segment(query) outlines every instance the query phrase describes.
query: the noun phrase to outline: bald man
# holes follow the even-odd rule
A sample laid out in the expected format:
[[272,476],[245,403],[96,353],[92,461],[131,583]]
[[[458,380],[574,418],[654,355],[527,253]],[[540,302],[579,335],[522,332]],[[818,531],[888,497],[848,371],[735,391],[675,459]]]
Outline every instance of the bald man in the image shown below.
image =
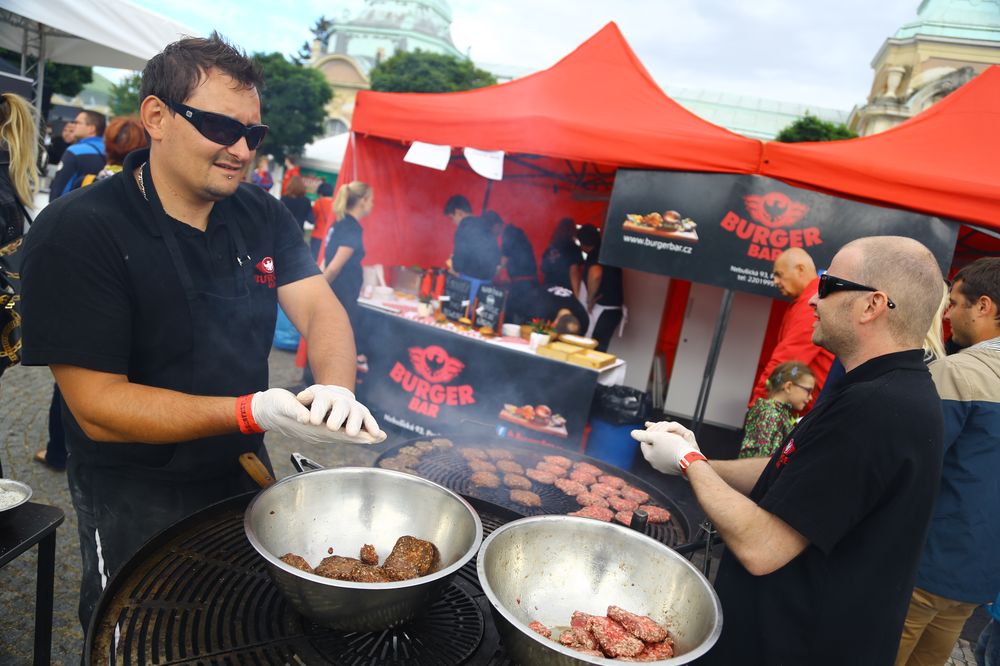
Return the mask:
[[649,464],[665,474],[686,475],[699,503],[727,544],[715,582],[725,619],[720,640],[698,663],[707,666],[830,665],[857,664],[892,665],[941,475],[944,421],[937,392],[923,357],[922,342],[940,302],[941,272],[931,252],[917,241],[901,237],[870,237],[849,243],[833,258],[820,290],[808,303],[814,311],[813,340],[840,358],[848,372],[823,401],[798,424],[773,457],[707,461],[692,433],[675,423],[656,423],[632,432]]
[[[814,262],[806,251],[796,247],[787,250],[778,256],[773,265],[773,281],[782,296],[793,299],[782,319],[778,335],[778,342],[755,385],[748,404],[749,407],[759,398],[768,398],[767,379],[778,365],[787,361],[799,361],[809,366],[816,380],[815,397],[822,388],[834,359],[833,354],[812,342],[813,315],[808,303],[816,293],[819,280]],[[815,402],[810,401],[802,412],[807,413]]]

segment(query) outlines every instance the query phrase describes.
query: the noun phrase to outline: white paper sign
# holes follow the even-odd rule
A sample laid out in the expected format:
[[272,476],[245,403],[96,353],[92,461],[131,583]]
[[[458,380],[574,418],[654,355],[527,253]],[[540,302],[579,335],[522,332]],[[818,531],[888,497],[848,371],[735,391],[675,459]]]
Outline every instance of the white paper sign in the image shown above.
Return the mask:
[[484,151],[467,147],[463,149],[465,158],[474,172],[486,178],[494,180],[502,180],[503,174],[504,151]]
[[451,147],[446,145],[439,145],[413,141],[404,158],[405,162],[419,165],[442,171],[446,170],[451,154]]

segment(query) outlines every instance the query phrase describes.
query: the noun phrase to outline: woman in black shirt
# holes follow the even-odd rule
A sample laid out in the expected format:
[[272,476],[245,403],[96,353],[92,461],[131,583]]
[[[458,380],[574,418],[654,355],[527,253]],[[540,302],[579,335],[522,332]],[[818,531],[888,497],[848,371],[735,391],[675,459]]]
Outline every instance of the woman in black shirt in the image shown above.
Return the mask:
[[340,187],[333,204],[336,221],[329,230],[325,248],[323,274],[346,311],[350,319],[356,342],[360,342],[357,300],[362,286],[362,261],[365,255],[360,219],[370,214],[373,207],[373,189],[364,182],[356,181]]
[[306,190],[304,180],[299,176],[295,176],[290,179],[288,187],[285,194],[281,198],[282,202],[292,214],[300,228],[304,228],[305,223],[315,224],[315,218],[310,200],[305,196]]
[[597,350],[606,352],[614,332],[624,317],[622,269],[615,267],[598,264],[601,240],[600,231],[592,225],[584,225],[577,231],[582,249],[587,253],[585,268],[585,282],[587,289],[587,306],[590,316],[590,329],[586,335],[598,341]]
[[558,224],[552,236],[548,247],[543,254],[541,264],[544,287],[561,286],[572,290],[574,296],[579,296],[584,264],[583,256],[575,241],[576,224],[571,218],[563,218]]

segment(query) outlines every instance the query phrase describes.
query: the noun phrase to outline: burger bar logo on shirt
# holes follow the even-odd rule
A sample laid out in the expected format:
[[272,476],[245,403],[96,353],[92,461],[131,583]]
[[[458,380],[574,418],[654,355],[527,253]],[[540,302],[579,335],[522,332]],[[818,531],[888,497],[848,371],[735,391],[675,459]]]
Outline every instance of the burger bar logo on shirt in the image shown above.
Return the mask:
[[438,419],[440,407],[444,405],[453,407],[475,404],[474,390],[471,385],[450,385],[459,376],[466,366],[462,361],[449,355],[445,349],[437,345],[423,347],[411,347],[408,351],[412,371],[406,368],[402,362],[397,361],[389,373],[390,378],[412,397],[407,406],[412,412]]
[[272,257],[266,256],[259,262],[255,266],[257,273],[254,277],[256,283],[268,286],[270,288],[276,288],[276,277],[274,273],[274,262]]
[[748,195],[743,198],[744,206],[751,220],[747,220],[732,210],[728,211],[720,223],[722,229],[750,242],[746,254],[752,258],[773,261],[781,252],[790,247],[809,247],[823,243],[819,227],[792,228],[806,217],[810,209],[808,205],[792,200],[782,192],[770,192],[763,195]]
[[779,469],[788,464],[792,455],[796,450],[794,439],[790,439],[783,449],[775,464],[775,469]]

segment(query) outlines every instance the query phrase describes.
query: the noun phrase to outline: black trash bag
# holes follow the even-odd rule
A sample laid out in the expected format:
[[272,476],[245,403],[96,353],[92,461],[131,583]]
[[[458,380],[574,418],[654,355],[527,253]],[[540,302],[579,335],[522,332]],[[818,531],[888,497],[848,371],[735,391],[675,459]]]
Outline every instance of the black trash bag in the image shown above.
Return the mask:
[[615,425],[638,424],[643,424],[650,416],[652,409],[651,398],[648,393],[627,386],[610,386],[598,385],[596,389],[590,416]]

